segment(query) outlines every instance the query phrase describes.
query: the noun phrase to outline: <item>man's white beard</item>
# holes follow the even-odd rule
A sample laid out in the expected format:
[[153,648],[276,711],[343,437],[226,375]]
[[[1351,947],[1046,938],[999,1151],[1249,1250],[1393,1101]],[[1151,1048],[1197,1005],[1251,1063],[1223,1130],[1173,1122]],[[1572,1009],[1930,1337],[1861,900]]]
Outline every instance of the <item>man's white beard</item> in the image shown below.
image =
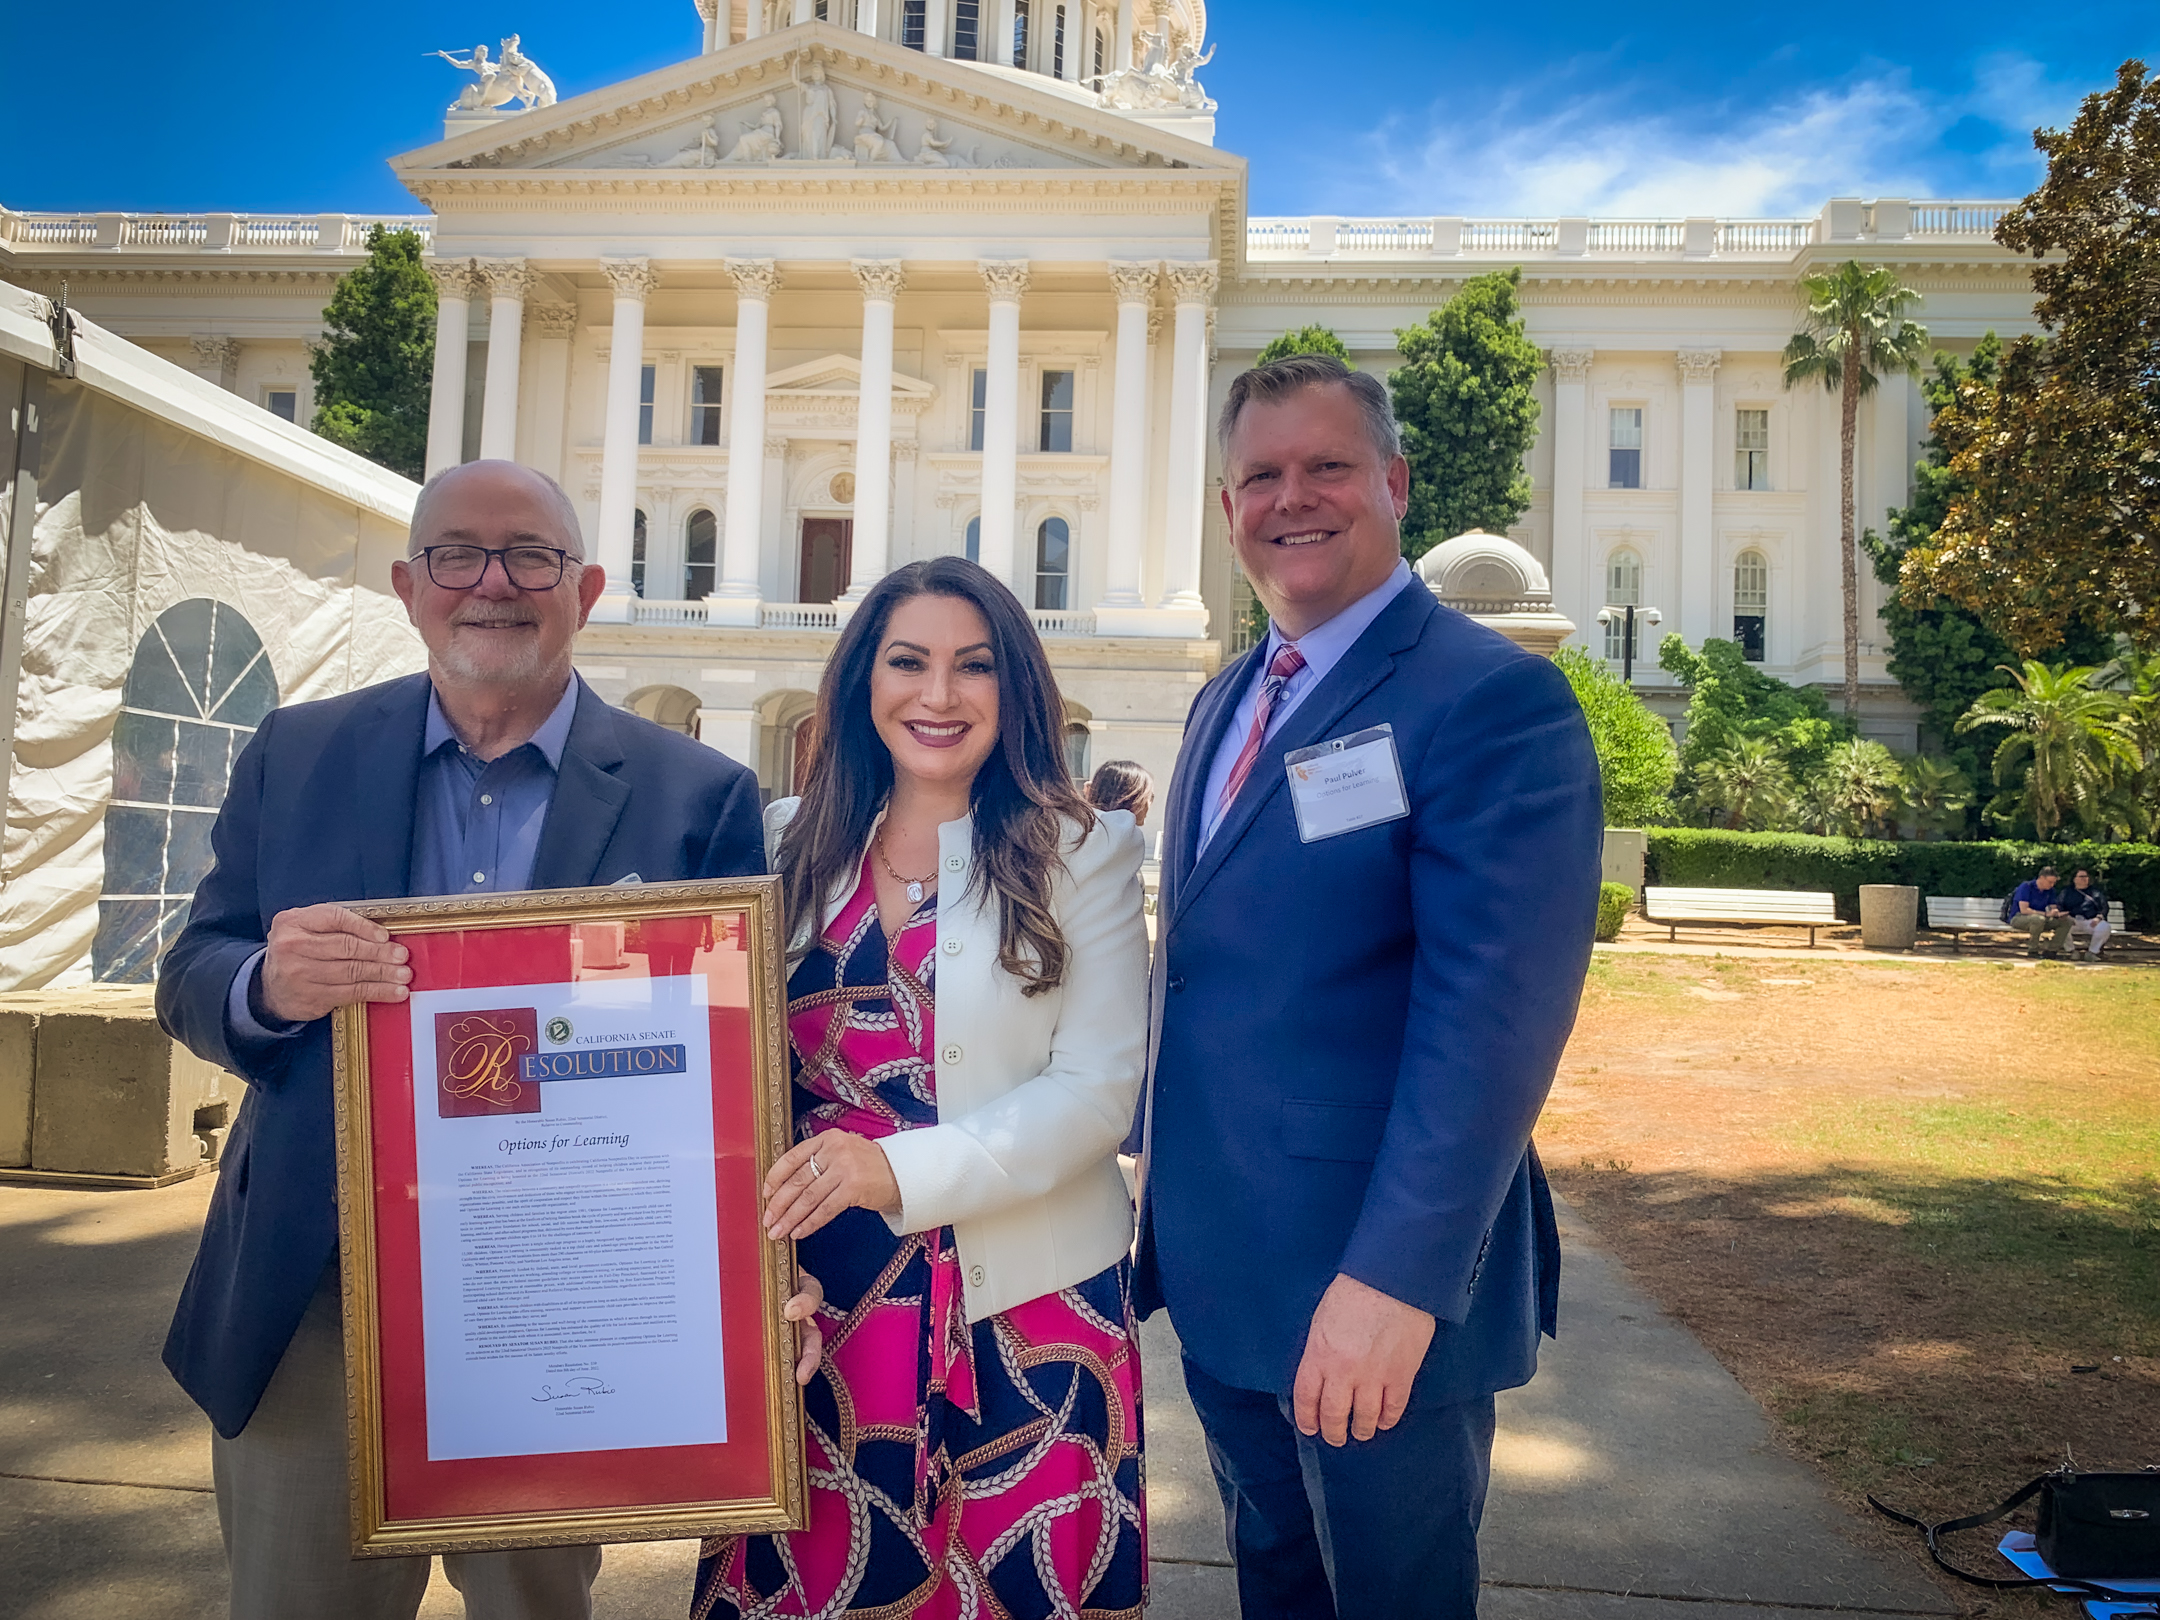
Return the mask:
[[[520,685],[534,681],[546,668],[536,627],[534,632],[516,643],[506,659],[499,648],[493,661],[485,663],[471,656],[460,644],[455,631],[440,658],[441,665],[448,674],[463,682],[481,685]],[[484,631],[480,634],[494,635],[499,632]]]

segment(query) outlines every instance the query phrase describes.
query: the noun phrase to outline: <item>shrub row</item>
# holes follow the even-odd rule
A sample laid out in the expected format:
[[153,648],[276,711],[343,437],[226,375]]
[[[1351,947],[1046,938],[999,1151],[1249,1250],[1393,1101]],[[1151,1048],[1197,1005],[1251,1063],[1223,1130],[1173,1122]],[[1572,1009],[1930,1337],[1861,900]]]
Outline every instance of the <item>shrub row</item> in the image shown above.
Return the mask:
[[1595,939],[1600,942],[1610,942],[1617,939],[1628,913],[1634,904],[1636,897],[1634,889],[1627,884],[1615,882],[1603,882],[1601,886],[1595,934]]
[[2152,845],[2084,843],[2050,845],[2017,841],[1911,842],[1680,828],[1649,828],[1645,881],[1664,886],[1833,891],[1841,918],[1858,921],[1858,889],[1864,884],[1911,884],[1927,895],[2004,897],[2045,863],[2055,865],[2066,885],[2074,868],[2088,867],[2111,898],[2123,902],[2131,929],[2160,929],[2160,848]]

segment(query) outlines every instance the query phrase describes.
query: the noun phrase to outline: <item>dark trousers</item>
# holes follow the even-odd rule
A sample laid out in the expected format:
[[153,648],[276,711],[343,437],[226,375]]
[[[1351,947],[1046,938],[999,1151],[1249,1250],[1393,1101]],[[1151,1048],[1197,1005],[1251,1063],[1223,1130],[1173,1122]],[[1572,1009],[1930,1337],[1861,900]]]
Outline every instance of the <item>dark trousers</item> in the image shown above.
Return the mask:
[[1184,1379],[1203,1426],[1234,1558],[1243,1620],[1474,1620],[1480,1587],[1477,1536],[1488,1484],[1496,1412],[1491,1395],[1452,1404],[1422,1403],[1414,1396],[1402,1421],[1368,1441],[1335,1447],[1296,1430],[1288,1397],[1221,1384],[1185,1357]]

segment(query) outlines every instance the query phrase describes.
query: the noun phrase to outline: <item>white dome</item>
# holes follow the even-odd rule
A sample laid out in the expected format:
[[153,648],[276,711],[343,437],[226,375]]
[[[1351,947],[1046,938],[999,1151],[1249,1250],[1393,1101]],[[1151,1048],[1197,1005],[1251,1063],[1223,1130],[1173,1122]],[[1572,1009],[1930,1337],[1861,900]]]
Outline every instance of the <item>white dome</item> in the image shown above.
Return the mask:
[[1439,599],[1451,603],[1495,603],[1550,602],[1550,581],[1539,561],[1525,548],[1509,538],[1474,530],[1444,542],[1424,554],[1415,565],[1417,573]]

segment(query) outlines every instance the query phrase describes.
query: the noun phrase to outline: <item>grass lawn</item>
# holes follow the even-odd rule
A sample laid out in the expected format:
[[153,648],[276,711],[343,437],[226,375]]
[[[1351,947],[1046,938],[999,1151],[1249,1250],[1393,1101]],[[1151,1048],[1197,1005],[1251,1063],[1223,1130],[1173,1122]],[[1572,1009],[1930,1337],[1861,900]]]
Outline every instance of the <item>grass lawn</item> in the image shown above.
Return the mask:
[[[1769,1410],[1789,1446],[1820,1465],[1854,1506],[1867,1491],[1936,1518],[1990,1506],[2027,1478],[2068,1458],[2084,1468],[2160,1464],[2160,970],[1995,963],[1918,966],[1601,953],[1538,1140],[1555,1182],[1668,1308],[1685,1321]],[[1967,1567],[1985,1568],[1995,1532],[1963,1537]]]

